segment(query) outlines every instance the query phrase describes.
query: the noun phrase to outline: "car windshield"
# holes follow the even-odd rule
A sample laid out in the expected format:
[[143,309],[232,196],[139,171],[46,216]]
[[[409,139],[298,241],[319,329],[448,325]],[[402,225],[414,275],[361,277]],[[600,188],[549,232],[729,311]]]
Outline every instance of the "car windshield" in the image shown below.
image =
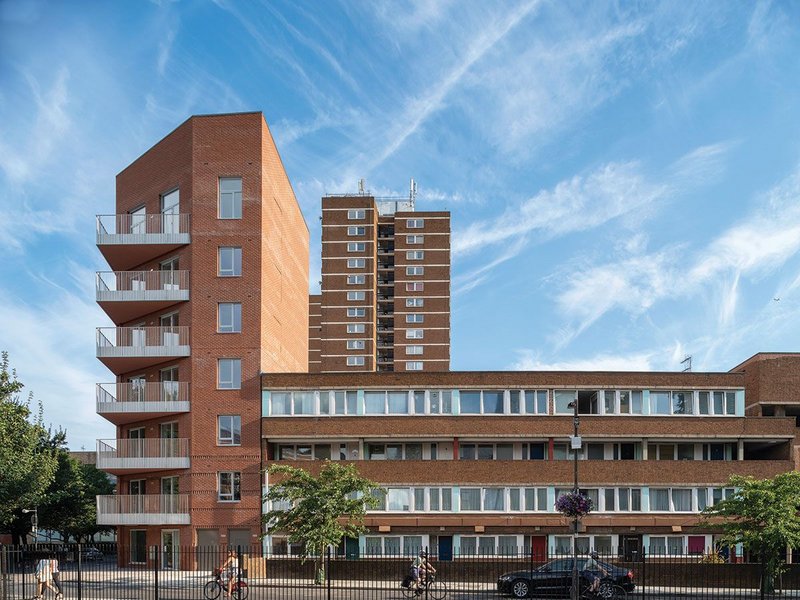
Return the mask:
[[554,560],[542,566],[538,570],[543,572],[556,571],[566,571],[572,569],[572,559],[557,559],[559,560]]

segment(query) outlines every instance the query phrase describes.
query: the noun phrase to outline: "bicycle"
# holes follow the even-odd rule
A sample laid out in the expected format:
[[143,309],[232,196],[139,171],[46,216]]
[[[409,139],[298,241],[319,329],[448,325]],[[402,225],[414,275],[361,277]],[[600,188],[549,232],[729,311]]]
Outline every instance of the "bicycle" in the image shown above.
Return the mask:
[[[222,580],[220,569],[214,569],[213,574],[213,579],[207,582],[204,587],[204,595],[209,600],[216,600],[227,588],[225,584]],[[235,600],[246,600],[249,592],[249,588],[247,583],[242,577],[233,579],[233,584],[231,590],[231,598]]]
[[[419,581],[417,586],[412,585],[408,587],[401,586],[405,598],[426,597],[436,600],[441,600],[447,595],[447,589],[445,584],[437,579],[436,574],[431,574]],[[425,595],[427,591],[427,597]]]
[[591,591],[591,584],[581,577],[579,585],[579,593],[578,598],[586,600],[626,600],[627,594],[624,588],[614,582],[614,580],[608,577],[602,577],[597,591]]

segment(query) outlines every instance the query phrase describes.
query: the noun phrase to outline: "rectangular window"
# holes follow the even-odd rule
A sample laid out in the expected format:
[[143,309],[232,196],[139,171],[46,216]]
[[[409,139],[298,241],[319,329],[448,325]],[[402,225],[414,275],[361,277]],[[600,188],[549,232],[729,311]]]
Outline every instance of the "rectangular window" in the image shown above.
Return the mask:
[[219,178],[219,185],[218,215],[219,219],[242,219],[242,178]]
[[573,414],[573,408],[568,406],[572,401],[577,401],[575,390],[554,390],[555,410],[555,414]]
[[424,228],[424,219],[408,219],[407,222],[407,228],[411,229],[416,228]]
[[525,402],[525,412],[528,414],[547,414],[547,390],[539,390],[533,391],[527,390],[524,392]]
[[460,500],[461,504],[460,509],[462,511],[481,511],[480,501],[481,489],[479,488],[461,488],[460,493]]
[[672,489],[672,500],[673,510],[676,511],[687,512],[692,510],[692,490],[688,489]]
[[348,324],[346,330],[348,334],[361,334],[365,332],[365,324]]
[[407,298],[405,302],[407,308],[408,307],[415,307],[419,308],[424,306],[424,299],[422,298]]
[[242,307],[241,303],[218,303],[218,327],[217,331],[220,333],[240,333],[242,330]]
[[505,511],[505,488],[485,488],[483,491],[484,495],[483,500],[483,511]]
[[237,446],[241,444],[241,415],[220,415],[218,418],[218,431],[217,444],[223,446]]
[[424,258],[424,251],[418,250],[416,251],[407,251],[406,254],[406,259],[409,260],[423,260]]
[[218,247],[218,276],[223,277],[238,277],[242,275],[242,251],[241,247]]
[[414,267],[406,267],[406,275],[409,276],[420,276],[424,275],[424,267],[418,266]]
[[672,391],[672,414],[692,414],[693,410],[693,393],[689,391]]
[[406,317],[406,323],[423,323],[424,321],[424,315],[422,314],[407,314]]
[[410,509],[410,496],[408,488],[389,488],[387,495],[388,511],[399,511],[408,512]]
[[241,500],[241,484],[240,482],[241,476],[240,472],[228,471],[218,472],[218,500],[221,502],[233,502]]
[[424,236],[422,235],[407,235],[406,238],[406,243],[411,245],[412,244],[423,244],[424,242]]
[[348,275],[346,280],[348,285],[360,285],[365,283],[365,275]]
[[365,227],[361,226],[347,226],[347,236],[365,236]]
[[364,366],[365,362],[365,357],[361,356],[348,356],[346,362],[347,366]]
[[423,370],[423,363],[419,361],[415,361],[411,362],[407,362],[406,365],[406,371],[419,371]]
[[480,391],[466,391],[462,390],[460,393],[460,412],[463,414],[480,414],[481,410],[480,395]]
[[348,350],[363,350],[365,347],[365,340],[347,340],[346,345]]
[[347,252],[364,252],[366,247],[365,242],[347,242]]
[[241,389],[241,359],[235,358],[218,359],[217,380],[217,389]]
[[288,392],[272,392],[270,396],[271,411],[271,415],[277,416],[282,415],[291,415],[291,394]]
[[347,308],[347,317],[352,318],[359,318],[365,316],[365,308]]
[[365,258],[348,258],[347,261],[347,268],[365,268]]
[[406,332],[406,339],[424,339],[424,330],[420,329],[407,329]]
[[365,217],[365,209],[349,209],[347,215],[349,220],[363,220]]
[[650,510],[654,512],[667,512],[670,510],[669,489],[659,489],[651,488],[650,493]]
[[347,301],[365,301],[365,291],[348,291],[347,294]]
[[667,415],[671,414],[670,405],[670,392],[654,391],[650,391],[650,406],[651,414],[658,415]]
[[423,353],[423,346],[417,345],[413,345],[411,346],[406,346],[406,355],[422,355]]
[[406,282],[406,291],[410,292],[419,291],[424,291],[424,282]]

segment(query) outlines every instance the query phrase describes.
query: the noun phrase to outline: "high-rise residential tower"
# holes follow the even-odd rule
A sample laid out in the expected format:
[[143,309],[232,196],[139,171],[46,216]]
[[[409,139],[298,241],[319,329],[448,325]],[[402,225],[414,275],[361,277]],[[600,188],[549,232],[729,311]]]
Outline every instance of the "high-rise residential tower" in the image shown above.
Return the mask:
[[122,171],[117,177],[116,214],[97,217],[97,245],[112,270],[97,274],[97,300],[115,325],[97,329],[97,357],[112,371],[113,381],[97,384],[97,412],[117,426],[115,439],[98,441],[98,467],[118,476],[118,494],[98,499],[98,523],[118,526],[119,545],[130,550],[121,562],[145,562],[145,547],[155,545],[165,548],[161,560],[165,568],[177,567],[179,544],[248,544],[256,542],[261,531],[260,416],[261,372],[306,372],[308,359],[308,231],[264,117],[258,112],[191,117]]
[[367,193],[351,195],[330,195],[322,198],[322,271],[321,294],[310,297],[309,346],[309,371],[315,372],[382,371],[448,371],[450,355],[450,213],[415,211],[413,183],[410,197],[402,200],[377,198]]

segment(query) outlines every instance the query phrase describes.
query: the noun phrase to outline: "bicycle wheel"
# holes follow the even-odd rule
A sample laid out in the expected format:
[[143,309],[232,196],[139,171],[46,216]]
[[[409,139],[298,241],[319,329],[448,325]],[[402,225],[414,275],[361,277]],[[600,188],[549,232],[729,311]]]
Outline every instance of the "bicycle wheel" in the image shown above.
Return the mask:
[[405,598],[411,598],[415,597],[415,593],[416,589],[413,585],[406,587],[401,585],[400,587]]
[[609,581],[605,581],[600,584],[597,591],[596,596],[605,600],[624,600],[628,595],[622,587]]
[[209,600],[216,600],[220,596],[221,592],[221,588],[220,584],[216,581],[210,581],[205,584],[204,591],[205,597]]
[[244,600],[248,597],[249,591],[249,587],[246,582],[242,581],[237,591],[234,591],[232,597],[237,600]]
[[435,600],[442,600],[445,596],[447,592],[446,585],[442,582],[437,580],[433,580],[428,585],[428,593],[429,597]]

